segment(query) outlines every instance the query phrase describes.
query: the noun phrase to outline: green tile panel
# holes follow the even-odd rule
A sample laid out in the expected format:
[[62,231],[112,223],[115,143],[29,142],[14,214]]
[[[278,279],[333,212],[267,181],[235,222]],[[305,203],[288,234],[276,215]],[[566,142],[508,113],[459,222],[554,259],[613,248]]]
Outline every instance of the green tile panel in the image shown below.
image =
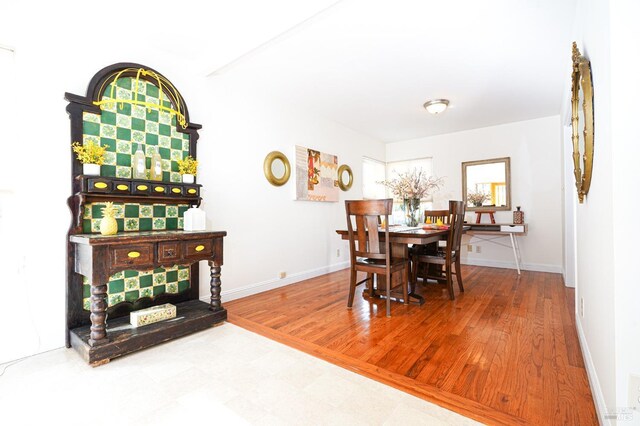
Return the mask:
[[[176,117],[168,112],[125,103],[107,103],[100,114],[83,112],[83,143],[90,141],[108,147],[104,163],[101,167],[101,176],[109,177],[132,178],[131,158],[140,144],[147,159],[147,179],[149,174],[150,159],[155,152],[159,153],[162,159],[163,182],[181,182],[177,161],[189,156],[189,134],[177,131]],[[139,100],[158,104],[159,89],[149,82],[140,79],[137,92]],[[117,79],[116,98],[127,99],[135,99],[135,85],[130,77]],[[105,91],[102,100],[111,99],[111,83]],[[162,92],[162,105],[171,107],[169,99]]]
[[[132,203],[113,203],[116,210],[116,221],[118,225],[118,232],[136,231],[169,230],[184,229],[184,212],[190,207],[186,205],[144,204]],[[96,233],[100,232],[100,225],[102,217],[102,210],[105,205],[104,201],[103,202],[89,203],[84,206],[83,219],[83,233]]]
[[[109,307],[114,306],[123,301],[134,302],[139,299],[146,297],[153,298],[161,294],[166,293],[176,294],[186,290],[190,287],[190,271],[189,267],[183,266],[175,266],[167,268],[157,268],[152,270],[142,271],[125,270],[112,275],[109,279],[107,287],[107,299]],[[90,310],[90,283],[88,277],[83,277],[83,306],[86,311]]]

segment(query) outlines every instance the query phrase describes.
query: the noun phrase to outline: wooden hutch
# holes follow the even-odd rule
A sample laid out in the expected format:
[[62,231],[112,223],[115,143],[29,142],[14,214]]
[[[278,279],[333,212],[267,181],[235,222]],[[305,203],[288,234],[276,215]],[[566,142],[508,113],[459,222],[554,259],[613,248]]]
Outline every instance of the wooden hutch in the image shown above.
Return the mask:
[[[84,175],[82,165],[72,152],[71,196],[67,200],[73,216],[67,240],[67,290],[66,303],[67,347],[74,347],[92,366],[103,364],[114,358],[221,323],[227,319],[220,297],[224,231],[184,231],[184,213],[190,206],[200,206],[201,184],[183,184],[176,162],[190,155],[195,159],[199,125],[190,122],[187,108],[181,95],[166,78],[149,67],[132,63],[118,63],[102,69],[90,81],[86,96],[65,93],[71,128],[71,140],[85,144],[92,141],[108,148],[99,176]],[[131,167],[133,155],[138,145],[144,147],[148,170],[152,153],[159,153],[162,159],[162,180],[132,179]],[[166,303],[177,306],[176,318],[136,328],[129,324],[129,312]],[[117,210],[118,234],[110,236],[99,234],[101,209],[107,201],[113,202]],[[206,259],[210,267],[210,301],[200,301],[198,262]]]

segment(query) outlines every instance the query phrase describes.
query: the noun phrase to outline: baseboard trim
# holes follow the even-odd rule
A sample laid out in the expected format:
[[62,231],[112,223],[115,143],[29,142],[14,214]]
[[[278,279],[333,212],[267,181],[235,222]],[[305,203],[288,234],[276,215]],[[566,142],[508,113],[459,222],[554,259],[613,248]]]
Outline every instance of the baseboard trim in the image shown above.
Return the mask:
[[[486,260],[473,258],[461,258],[461,263],[467,265],[492,267],[512,269],[516,269],[516,265],[515,262],[504,261]],[[563,271],[562,266],[558,265],[538,264],[523,263],[519,266],[521,270],[535,271],[539,272],[562,273]]]
[[580,320],[578,313],[576,312],[575,316],[576,328],[578,333],[578,337],[584,361],[591,390],[594,397],[595,406],[599,421],[601,425],[614,425],[610,420],[604,417],[607,412],[605,401],[592,358],[587,344],[586,339]]
[[[247,285],[239,288],[223,291],[221,293],[222,301],[229,301],[237,299],[281,287],[289,285],[308,279],[347,268],[349,267],[349,261],[326,266],[312,270],[295,273],[283,279],[274,279]],[[208,295],[205,299],[210,299]]]

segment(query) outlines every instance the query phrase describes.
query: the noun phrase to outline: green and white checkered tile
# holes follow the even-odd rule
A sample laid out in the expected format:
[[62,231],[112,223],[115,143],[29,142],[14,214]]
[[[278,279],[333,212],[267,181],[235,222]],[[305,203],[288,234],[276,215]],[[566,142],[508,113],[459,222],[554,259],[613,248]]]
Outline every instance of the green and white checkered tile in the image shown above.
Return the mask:
[[[181,266],[175,266],[168,268],[161,268],[145,271],[140,271],[126,270],[115,274],[110,277],[108,282],[107,301],[109,307],[114,306],[124,301],[133,302],[144,297],[148,297],[153,298],[161,294],[166,293],[176,294],[187,290],[190,286],[190,271],[189,267]],[[83,277],[83,306],[85,310],[90,310],[90,284],[88,278]]]
[[[176,117],[168,112],[123,102],[103,104],[102,114],[83,112],[83,144],[90,141],[107,147],[105,161],[101,168],[101,175],[107,177],[132,178],[132,157],[139,145],[146,154],[147,179],[152,155],[157,151],[162,158],[163,182],[181,182],[177,161],[189,156],[189,134],[178,132],[176,126]],[[139,100],[158,104],[159,89],[154,85],[144,80],[139,80],[137,91]],[[135,99],[135,79],[128,77],[117,80],[116,99]],[[112,83],[105,90],[102,100],[113,99],[111,92]],[[170,99],[162,92],[162,106],[171,107]]]
[[[116,210],[116,220],[119,232],[136,231],[168,230],[184,229],[184,221],[183,217],[189,206],[185,204],[176,205],[156,204],[120,203],[113,203]],[[102,209],[106,204],[98,202],[84,205],[83,220],[83,233],[95,233],[100,232],[100,225],[102,217]]]

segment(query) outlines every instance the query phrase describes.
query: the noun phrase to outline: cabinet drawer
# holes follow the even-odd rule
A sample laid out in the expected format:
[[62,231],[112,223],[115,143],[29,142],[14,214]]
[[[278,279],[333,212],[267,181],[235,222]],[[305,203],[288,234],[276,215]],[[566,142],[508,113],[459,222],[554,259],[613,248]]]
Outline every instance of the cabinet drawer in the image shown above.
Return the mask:
[[119,193],[128,194],[130,191],[131,186],[130,182],[124,181],[113,181],[113,192],[115,193]]
[[153,244],[146,244],[142,245],[136,245],[119,248],[113,248],[111,251],[112,263],[115,267],[126,266],[132,266],[152,264],[153,262]]
[[162,242],[158,244],[158,261],[161,262],[176,260],[180,259],[181,255],[180,244],[177,242]]
[[198,196],[199,194],[199,187],[195,186],[189,186],[184,188],[184,194],[187,196]]
[[213,254],[213,244],[211,240],[196,240],[192,241],[185,242],[184,258],[209,257]]
[[152,193],[156,195],[166,195],[168,192],[168,187],[165,185],[163,185],[153,184],[153,189]]
[[106,193],[111,191],[111,182],[108,180],[97,178],[88,179],[88,192],[102,192]]
[[183,194],[183,188],[179,186],[171,186],[169,190],[170,195],[175,196],[182,196]]
[[500,227],[500,231],[502,232],[515,233],[520,233],[524,232],[524,225],[501,225]]
[[150,193],[150,184],[146,183],[138,182],[133,182],[132,185],[132,193],[135,194],[145,194],[145,195]]

